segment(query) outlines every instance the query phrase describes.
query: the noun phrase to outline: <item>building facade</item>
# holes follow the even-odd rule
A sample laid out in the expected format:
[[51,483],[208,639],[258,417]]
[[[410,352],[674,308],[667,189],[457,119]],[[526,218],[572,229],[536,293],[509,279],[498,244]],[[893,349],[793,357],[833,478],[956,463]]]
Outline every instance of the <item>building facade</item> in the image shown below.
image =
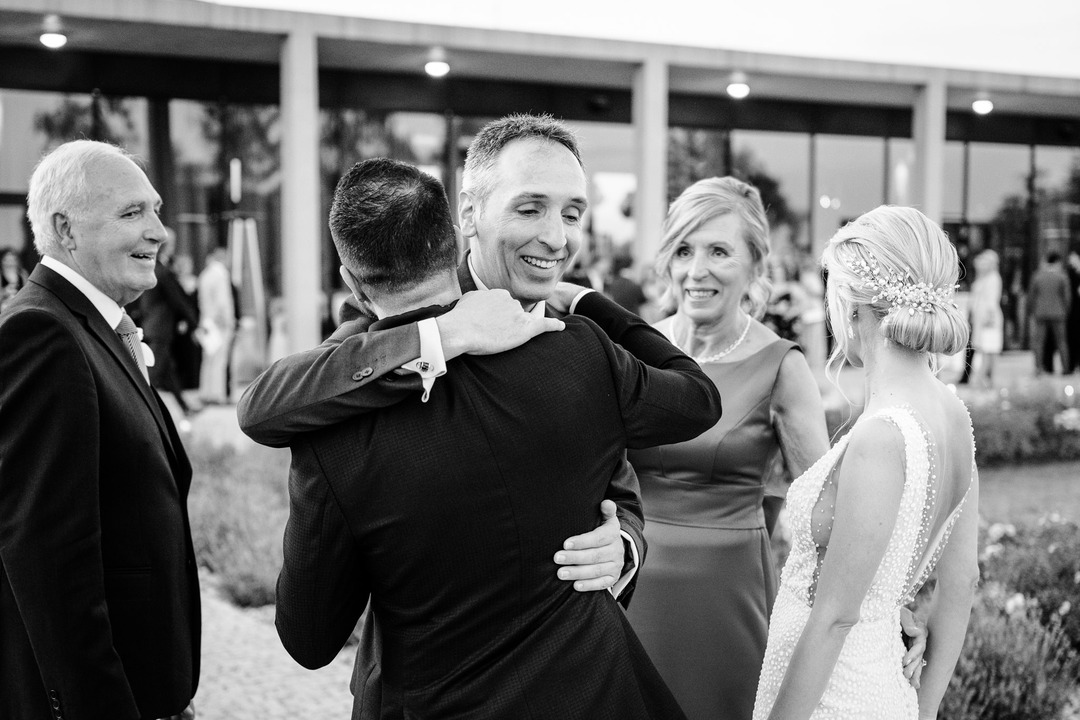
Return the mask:
[[[24,218],[27,183],[35,161],[53,145],[79,136],[111,140],[140,155],[165,202],[164,220],[178,232],[178,251],[199,267],[209,247],[226,242],[237,220],[252,220],[268,295],[282,297],[292,351],[319,342],[330,295],[337,287],[336,258],[325,226],[336,178],[356,160],[381,154],[414,162],[442,179],[453,202],[458,190],[465,148],[484,121],[513,112],[549,112],[568,121],[580,134],[592,192],[591,253],[628,252],[642,266],[655,256],[667,202],[692,181],[710,175],[735,173],[760,185],[769,203],[778,255],[792,263],[811,256],[840,224],[881,203],[913,204],[945,225],[966,257],[986,247],[999,251],[1012,321],[1011,346],[1024,345],[1022,296],[1028,278],[1045,251],[1080,245],[1080,80],[751,53],[666,45],[395,22],[214,5],[192,0],[0,0],[0,247],[13,247],[33,261]],[[37,39],[49,14],[56,15],[69,42],[57,51],[44,48]],[[451,70],[437,79],[423,72],[433,53],[442,53]],[[749,84],[750,96],[736,100],[725,91],[735,72]],[[972,100],[992,99],[993,113],[974,114]]]

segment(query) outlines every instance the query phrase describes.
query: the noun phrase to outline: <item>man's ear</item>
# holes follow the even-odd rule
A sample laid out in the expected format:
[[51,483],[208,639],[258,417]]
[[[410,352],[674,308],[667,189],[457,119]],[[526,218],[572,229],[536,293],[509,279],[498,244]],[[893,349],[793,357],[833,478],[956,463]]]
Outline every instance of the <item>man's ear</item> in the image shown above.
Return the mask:
[[368,296],[363,292],[361,282],[343,265],[339,267],[339,273],[342,278],[351,291],[361,310],[368,315],[373,318],[379,317],[374,306]]
[[76,241],[69,217],[62,213],[57,212],[52,214],[50,218],[52,229],[59,241],[62,247],[69,251],[76,250]]
[[365,297],[361,289],[361,285],[355,276],[342,264],[339,268],[339,274],[356,299],[361,302],[365,302]]
[[473,237],[477,234],[475,222],[479,214],[479,208],[470,191],[462,190],[459,194],[458,211],[459,209],[459,222],[461,235],[467,240]]

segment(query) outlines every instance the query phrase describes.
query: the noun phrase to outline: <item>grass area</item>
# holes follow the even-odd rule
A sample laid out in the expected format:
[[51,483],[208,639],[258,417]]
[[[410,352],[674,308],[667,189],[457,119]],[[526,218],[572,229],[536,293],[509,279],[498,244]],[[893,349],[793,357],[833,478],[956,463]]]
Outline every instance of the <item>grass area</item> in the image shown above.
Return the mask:
[[288,513],[287,481],[290,458],[289,451],[252,445],[240,451],[228,446],[220,447],[203,442],[188,446],[194,472],[189,502],[194,547],[200,564],[219,576],[222,589],[238,606],[262,606],[274,603],[276,581],[282,562],[282,537]]
[[1080,522],[1080,462],[1067,462],[980,469],[980,512],[985,521],[1018,523],[1032,521],[1050,513],[1058,513],[1063,519]]

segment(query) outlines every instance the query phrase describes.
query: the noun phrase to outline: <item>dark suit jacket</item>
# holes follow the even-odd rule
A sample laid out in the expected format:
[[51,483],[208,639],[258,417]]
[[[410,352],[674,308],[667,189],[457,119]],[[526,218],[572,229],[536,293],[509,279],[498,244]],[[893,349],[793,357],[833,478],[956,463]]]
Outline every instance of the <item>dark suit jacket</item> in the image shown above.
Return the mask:
[[[1036,320],[1063,320],[1067,318],[1072,301],[1068,276],[1059,265],[1050,266],[1045,264],[1031,278],[1029,290],[1029,306],[1031,314]],[[1041,348],[1036,351],[1041,353]]]
[[[318,348],[284,358],[273,364],[246,389],[238,405],[237,412],[242,430],[257,442],[272,446],[285,446],[300,433],[328,426],[371,410],[392,405],[419,394],[422,384],[415,373],[395,374],[395,370],[420,355],[418,332],[412,324],[368,331],[373,318],[363,316],[351,297],[346,312],[347,321]],[[639,562],[644,562],[647,546],[643,533],[644,520],[637,477],[625,458],[619,471],[612,476],[606,496],[616,503],[621,529],[632,537],[639,553]],[[458,267],[458,278],[462,293],[478,290],[468,269],[467,254]],[[637,576],[621,592],[620,601],[626,604],[631,600]],[[638,324],[633,331],[663,339],[661,334],[644,324]],[[571,535],[588,531],[591,527],[577,528]],[[573,417],[566,417],[568,425],[577,422]],[[601,306],[584,302],[584,308]]]
[[192,329],[198,325],[198,318],[194,307],[175,275],[168,267],[159,262],[155,266],[156,286],[142,294],[129,310],[133,319],[144,332],[144,340],[152,349],[156,362],[148,369],[152,384],[156,387],[161,387],[173,364],[172,354],[178,323],[183,319]]
[[7,720],[58,718],[117,720],[166,716],[180,712],[195,694],[199,669],[200,619],[198,579],[185,504],[192,471],[168,413],[117,336],[86,297],[59,274],[39,264],[26,287],[0,317],[0,716]]
[[[594,524],[611,475],[618,470],[626,448],[684,441],[712,426],[720,414],[720,399],[712,383],[691,360],[653,333],[638,319],[599,295],[583,300],[604,305],[610,336],[586,318],[568,317],[565,331],[542,335],[522,347],[499,355],[457,357],[424,404],[416,397],[295,440],[283,568],[278,582],[277,629],[287,650],[306,667],[320,667],[335,658],[370,599],[381,639],[381,718],[522,718],[598,719],[681,718],[682,713],[609,593],[580,593],[556,578],[551,558],[566,537]],[[646,362],[637,360],[614,342],[622,342]],[[416,320],[406,315],[375,326]]]

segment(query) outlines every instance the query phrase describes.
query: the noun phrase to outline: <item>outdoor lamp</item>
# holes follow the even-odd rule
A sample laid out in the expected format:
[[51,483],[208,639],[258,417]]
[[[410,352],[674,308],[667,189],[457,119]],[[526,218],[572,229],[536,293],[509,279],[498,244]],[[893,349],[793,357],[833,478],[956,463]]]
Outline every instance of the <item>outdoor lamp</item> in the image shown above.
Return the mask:
[[67,36],[63,33],[60,19],[58,15],[54,14],[50,14],[45,16],[42,27],[42,33],[39,38],[40,42],[49,49],[58,49],[64,46],[67,42]]
[[425,67],[425,71],[429,76],[438,78],[447,75],[450,70],[445,51],[441,46],[431,47]]
[[750,88],[748,84],[746,75],[740,71],[735,71],[730,76],[726,91],[729,96],[737,100],[746,98],[750,92]]
[[987,115],[993,111],[994,105],[986,93],[980,93],[971,105],[973,112],[979,115]]

